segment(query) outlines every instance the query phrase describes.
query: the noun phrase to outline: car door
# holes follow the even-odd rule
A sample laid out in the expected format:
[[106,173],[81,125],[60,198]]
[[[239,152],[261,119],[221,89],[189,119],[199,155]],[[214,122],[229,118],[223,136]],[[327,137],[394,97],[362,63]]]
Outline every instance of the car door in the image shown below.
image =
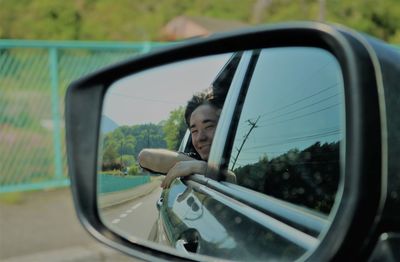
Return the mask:
[[[186,181],[176,181],[168,192],[164,192],[164,203],[161,214],[163,220],[170,229],[169,237],[176,247],[201,254],[227,258],[292,260],[297,258],[316,247],[323,232],[329,225],[329,215],[339,195],[340,165],[340,153],[344,128],[343,109],[343,84],[339,65],[330,53],[316,48],[292,47],[249,51],[244,53],[232,82],[222,114],[227,121],[219,123],[210,156],[210,164],[236,174],[237,184],[225,182],[223,177],[205,178],[197,175]],[[290,61],[294,56],[296,63]]]
[[[156,233],[152,234],[152,240],[173,246],[179,249],[193,252],[197,252],[199,247],[198,240],[199,237],[198,232],[208,232],[201,235],[204,239],[206,234],[214,234],[215,232],[209,231],[208,226],[203,221],[209,221],[213,219],[206,211],[204,214],[204,209],[199,210],[203,205],[202,197],[194,194],[192,189],[183,181],[176,179],[168,190],[163,191],[157,203],[157,207],[159,210],[159,218],[157,222],[157,229]],[[241,60],[242,52],[236,52],[229,60],[221,70],[211,84],[214,90],[220,92],[225,95],[230,90],[230,86]],[[191,142],[191,133],[187,130],[178,151],[192,154],[195,150]],[[200,218],[208,215],[207,219],[194,220],[194,217],[199,217],[199,212],[201,212]],[[217,235],[223,235],[223,226]],[[213,223],[207,222],[207,224],[218,224],[215,220]]]

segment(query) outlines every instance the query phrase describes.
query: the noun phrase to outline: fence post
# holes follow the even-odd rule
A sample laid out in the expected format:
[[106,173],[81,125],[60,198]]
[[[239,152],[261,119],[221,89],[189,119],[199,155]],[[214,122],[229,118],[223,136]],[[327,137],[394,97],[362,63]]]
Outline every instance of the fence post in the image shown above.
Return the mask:
[[143,47],[142,48],[141,53],[145,53],[143,54],[150,52],[151,50],[151,46],[150,42],[147,41],[143,43]]
[[51,85],[51,96],[53,131],[54,158],[55,168],[55,180],[61,180],[63,176],[62,171],[62,160],[61,137],[61,124],[59,102],[59,90],[58,67],[58,51],[56,47],[51,47],[49,50],[49,65]]

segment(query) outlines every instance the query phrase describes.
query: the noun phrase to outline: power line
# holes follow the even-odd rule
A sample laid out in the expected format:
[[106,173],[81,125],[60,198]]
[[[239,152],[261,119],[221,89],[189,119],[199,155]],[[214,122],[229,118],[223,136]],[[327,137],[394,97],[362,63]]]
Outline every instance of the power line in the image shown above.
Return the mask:
[[[322,93],[327,91],[339,85],[341,83],[335,83],[330,86],[315,93],[311,95],[295,101],[282,107],[276,109],[272,111],[264,113],[261,117],[266,114],[274,113],[301,102]],[[329,61],[322,66],[320,67],[307,77],[300,81],[298,82],[305,83],[306,83],[311,79],[317,75],[317,73],[318,73],[323,70],[327,67],[333,62]]]
[[261,148],[269,146],[281,145],[291,143],[298,142],[302,142],[307,141],[312,139],[326,137],[340,134],[341,133],[340,130],[334,130],[327,132],[323,133],[300,137],[288,138],[288,139],[275,142],[258,146],[250,147],[246,147],[246,150],[253,149]]
[[[284,136],[289,137],[293,137],[304,136],[308,135],[312,133],[319,133],[328,132],[334,130],[338,130],[341,128],[338,126],[332,126],[330,127],[317,129],[311,130],[305,130],[302,132],[287,134]],[[278,135],[280,136],[265,136],[265,138],[274,139],[278,139],[282,138],[282,135]],[[235,139],[235,143],[237,143],[240,141],[242,141],[242,138],[236,137]]]
[[[336,129],[325,132],[317,134],[305,136],[303,137],[294,138],[290,138],[286,141],[289,141],[296,142],[296,139],[303,138],[309,138],[305,140],[302,141],[307,141],[312,138],[320,138],[324,137],[329,136],[340,134],[340,131],[342,131],[338,128]],[[269,125],[261,126],[256,126],[259,127],[266,127],[277,124],[283,123],[311,115],[317,113],[327,110],[336,106],[340,104],[338,103],[333,105],[332,105],[322,109],[312,112],[299,116],[293,118],[280,121],[272,123],[267,124]],[[269,144],[270,146],[273,145],[279,145],[279,142],[278,144],[274,143],[276,144]],[[244,143],[246,141],[243,141],[243,145]],[[320,135],[322,136],[317,136]]]
[[294,120],[305,117],[325,111],[341,104],[342,103],[338,103],[331,105],[327,107],[305,114],[298,116],[292,117],[294,118],[286,119],[284,120],[271,123],[267,124],[269,125],[259,126],[261,127],[265,127],[277,124],[279,124]]
[[[255,154],[259,157],[267,156],[268,158],[270,155],[279,154],[285,154],[290,153],[288,152],[297,148],[291,148],[291,149],[284,151],[248,151],[246,150],[241,152],[246,152],[246,155]],[[250,160],[256,158],[250,156],[246,158],[239,158],[241,159]],[[320,153],[319,151],[318,155],[330,154],[330,152]],[[302,150],[297,152],[309,152],[307,151]]]
[[143,97],[132,96],[130,95],[113,92],[111,92],[106,95],[113,95],[121,97],[128,99],[137,100],[144,101],[142,100],[153,102],[159,103],[168,104],[176,105],[182,103],[182,102],[175,101],[161,100],[151,98]]
[[[340,160],[321,161],[316,161],[302,162],[292,161],[292,163],[291,163],[288,161],[281,161],[273,160],[271,161],[273,162],[269,161],[269,165],[272,165],[282,163],[287,163],[291,166],[296,166],[310,164],[316,165],[317,164],[321,164],[336,163],[340,163]],[[242,166],[245,165],[251,165],[259,163],[257,162],[251,163],[247,163],[241,162],[237,164]]]
[[283,116],[289,115],[293,113],[295,113],[301,110],[314,106],[330,99],[339,95],[339,93],[333,95],[315,102],[311,104],[306,105],[302,107],[294,109],[294,110],[284,113],[281,114],[267,119],[265,119],[260,123],[265,123],[267,121],[279,118]]
[[333,88],[339,85],[339,83],[336,83],[332,85],[315,93],[308,96],[302,98],[291,103],[285,105],[274,110],[267,112],[266,112],[260,116],[262,117],[266,116],[265,115],[274,113],[282,110],[297,104],[301,102],[309,99],[316,96]]

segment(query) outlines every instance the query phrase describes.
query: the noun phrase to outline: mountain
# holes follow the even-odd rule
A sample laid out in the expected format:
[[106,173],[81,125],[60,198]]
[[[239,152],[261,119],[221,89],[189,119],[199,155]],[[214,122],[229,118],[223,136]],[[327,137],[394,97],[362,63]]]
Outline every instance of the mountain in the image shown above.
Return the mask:
[[106,133],[114,131],[115,129],[119,127],[119,125],[113,121],[113,120],[108,117],[104,115],[102,116],[101,125],[101,131],[102,133]]

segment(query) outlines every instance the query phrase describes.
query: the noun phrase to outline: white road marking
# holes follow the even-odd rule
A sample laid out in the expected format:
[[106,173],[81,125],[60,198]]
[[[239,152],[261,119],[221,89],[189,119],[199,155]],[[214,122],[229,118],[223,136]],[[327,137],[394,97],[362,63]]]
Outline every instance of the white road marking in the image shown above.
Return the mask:
[[116,224],[120,222],[120,219],[115,219],[111,222],[114,224]]
[[142,205],[142,202],[139,202],[139,203],[132,207],[132,210],[137,208]]
[[[135,205],[130,208],[132,209],[127,210],[126,213],[123,213],[118,217],[123,218],[124,218],[128,216],[127,212],[128,213],[132,213],[132,211],[142,205],[142,202],[140,202]],[[120,222],[122,220],[118,219],[115,219],[111,222],[114,224],[116,224]]]

